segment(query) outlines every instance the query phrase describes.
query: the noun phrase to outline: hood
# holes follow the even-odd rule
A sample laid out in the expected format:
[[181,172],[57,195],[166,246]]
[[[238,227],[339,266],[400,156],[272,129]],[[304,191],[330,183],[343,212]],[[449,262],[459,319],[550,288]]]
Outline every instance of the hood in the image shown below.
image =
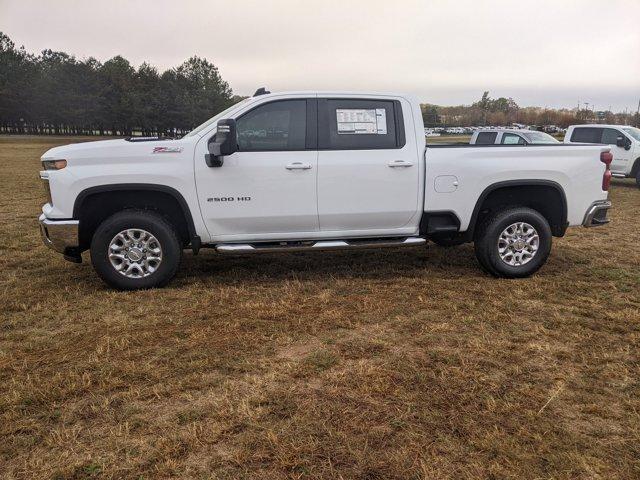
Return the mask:
[[130,143],[123,139],[115,139],[113,140],[108,140],[85,142],[71,144],[54,147],[44,153],[41,158],[42,160],[53,159],[65,159],[69,156],[76,156],[88,152],[104,151],[106,149],[114,149]]
[[49,150],[42,155],[41,160],[48,160],[62,159],[71,160],[94,159],[100,158],[105,159],[111,158],[112,159],[124,157],[138,157],[150,155],[156,153],[179,153],[183,151],[186,143],[183,139],[136,141],[128,141],[124,139],[116,139],[112,140],[106,140],[77,143],[55,147]]

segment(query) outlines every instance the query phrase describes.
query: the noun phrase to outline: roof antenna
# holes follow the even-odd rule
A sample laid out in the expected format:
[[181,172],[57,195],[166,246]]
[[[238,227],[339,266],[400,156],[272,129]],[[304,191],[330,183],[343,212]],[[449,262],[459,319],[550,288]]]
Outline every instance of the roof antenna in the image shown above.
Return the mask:
[[261,95],[270,94],[271,92],[266,90],[266,88],[265,87],[261,87],[257,89],[254,94],[253,97],[256,97]]

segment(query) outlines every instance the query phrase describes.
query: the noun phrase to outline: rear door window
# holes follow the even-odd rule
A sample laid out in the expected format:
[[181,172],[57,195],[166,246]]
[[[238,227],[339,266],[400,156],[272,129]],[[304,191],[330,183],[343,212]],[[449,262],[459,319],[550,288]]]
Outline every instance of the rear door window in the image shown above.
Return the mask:
[[575,128],[571,136],[571,142],[582,143],[601,143],[603,128],[587,127],[583,127],[579,128]]
[[319,149],[336,150],[381,149],[392,149],[401,148],[405,145],[404,126],[400,101],[386,100],[348,99],[318,99],[318,124],[319,128],[318,143]]
[[475,143],[479,145],[491,145],[495,143],[497,136],[497,132],[479,132]]

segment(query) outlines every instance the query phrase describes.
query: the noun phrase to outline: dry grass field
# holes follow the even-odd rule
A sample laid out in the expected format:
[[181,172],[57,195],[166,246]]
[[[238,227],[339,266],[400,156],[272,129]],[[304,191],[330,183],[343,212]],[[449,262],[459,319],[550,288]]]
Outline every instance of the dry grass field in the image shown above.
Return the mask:
[[629,479],[640,478],[640,192],[631,181],[614,181],[612,223],[604,228],[570,230],[564,239],[555,239],[550,261],[534,278],[520,280],[495,280],[479,271],[471,244],[446,250],[433,245],[417,249],[311,254],[304,253],[223,258],[205,250],[198,258],[187,253],[177,278],[167,289],[128,293],[107,290],[87,263],[71,264],[41,245],[36,221],[43,195],[37,176],[40,155],[53,145],[70,142],[70,138],[0,138],[0,453],[0,479],[48,479],[157,478],[216,479],[342,478],[347,479]]

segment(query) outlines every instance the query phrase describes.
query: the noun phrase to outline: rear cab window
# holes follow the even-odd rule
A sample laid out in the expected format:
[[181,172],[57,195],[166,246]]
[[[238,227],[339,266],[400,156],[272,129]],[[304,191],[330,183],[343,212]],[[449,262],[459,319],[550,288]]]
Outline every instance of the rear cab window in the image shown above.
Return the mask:
[[497,136],[497,132],[480,132],[477,136],[475,144],[480,145],[492,145],[495,143]]
[[318,148],[326,150],[394,149],[402,148],[406,142],[401,103],[397,100],[375,99],[319,99],[318,101]]
[[577,143],[601,143],[602,136],[603,132],[603,128],[591,127],[578,127],[573,130],[570,141]]

